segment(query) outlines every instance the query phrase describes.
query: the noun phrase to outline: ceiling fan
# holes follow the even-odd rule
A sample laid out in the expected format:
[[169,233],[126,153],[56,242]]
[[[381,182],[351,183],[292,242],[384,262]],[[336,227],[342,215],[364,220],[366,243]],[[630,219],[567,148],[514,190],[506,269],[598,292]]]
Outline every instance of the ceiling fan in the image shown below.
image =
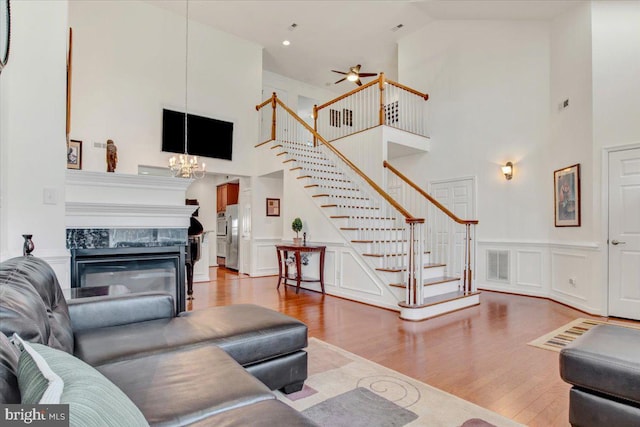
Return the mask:
[[355,83],[359,86],[363,86],[360,78],[376,76],[378,73],[370,73],[360,72],[361,65],[359,64],[349,68],[348,72],[339,71],[335,70],[330,71],[340,74],[345,75],[345,77],[335,82],[335,84],[341,83],[342,81],[347,80]]

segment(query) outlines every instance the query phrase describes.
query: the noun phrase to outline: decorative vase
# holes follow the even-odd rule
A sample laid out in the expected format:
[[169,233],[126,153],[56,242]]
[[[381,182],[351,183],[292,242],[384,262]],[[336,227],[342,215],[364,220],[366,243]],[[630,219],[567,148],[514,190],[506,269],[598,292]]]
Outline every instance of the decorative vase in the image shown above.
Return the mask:
[[302,244],[302,238],[296,237],[297,238],[293,238],[293,244],[296,246],[301,246]]
[[24,234],[21,236],[25,239],[23,246],[23,256],[30,256],[32,251],[34,250],[35,246],[32,240],[32,235],[30,234]]

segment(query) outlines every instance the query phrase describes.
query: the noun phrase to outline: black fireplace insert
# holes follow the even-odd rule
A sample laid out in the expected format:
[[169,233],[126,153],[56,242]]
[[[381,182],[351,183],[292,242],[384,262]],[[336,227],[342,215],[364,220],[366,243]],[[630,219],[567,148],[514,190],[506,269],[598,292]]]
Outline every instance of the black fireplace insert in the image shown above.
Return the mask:
[[71,249],[71,288],[79,288],[117,285],[125,286],[131,292],[163,291],[172,294],[176,303],[177,314],[185,310],[185,246],[165,246],[163,247],[125,247],[90,249]]

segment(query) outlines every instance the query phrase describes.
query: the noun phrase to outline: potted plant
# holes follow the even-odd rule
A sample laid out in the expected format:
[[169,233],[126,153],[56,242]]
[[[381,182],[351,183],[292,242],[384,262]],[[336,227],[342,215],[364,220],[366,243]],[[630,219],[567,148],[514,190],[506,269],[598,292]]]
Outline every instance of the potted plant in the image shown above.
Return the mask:
[[301,238],[299,238],[299,234],[298,234],[302,229],[303,225],[301,219],[299,218],[295,218],[292,223],[292,230],[296,233],[296,237],[293,239],[294,245],[300,246],[301,244]]

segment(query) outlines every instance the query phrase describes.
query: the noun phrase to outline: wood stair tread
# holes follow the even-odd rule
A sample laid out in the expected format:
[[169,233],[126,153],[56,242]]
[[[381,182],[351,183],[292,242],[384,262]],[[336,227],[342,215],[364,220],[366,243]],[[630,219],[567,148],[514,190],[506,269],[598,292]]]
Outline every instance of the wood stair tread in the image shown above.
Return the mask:
[[[377,271],[390,272],[399,272],[406,271],[406,266],[396,266],[398,267],[377,268],[376,269]],[[423,269],[442,267],[443,267],[447,264],[433,263],[427,263],[423,265]]]
[[[440,276],[442,277],[437,277],[425,279],[423,282],[423,286],[428,286],[440,284],[449,282],[458,281],[459,279],[458,277]],[[390,286],[403,288],[407,288],[405,283],[398,283],[396,284],[390,284]]]
[[[351,242],[356,243],[374,243],[374,241],[372,240],[351,240]],[[406,240],[396,240],[392,241],[388,240],[383,240],[385,241],[376,241],[379,243],[391,243],[402,242],[406,242]]]
[[346,206],[342,205],[340,206],[337,204],[328,204],[326,205],[321,205],[321,207],[339,207],[349,209],[362,209],[379,210],[379,208],[378,207],[374,207],[354,206]]
[[452,301],[480,294],[480,292],[470,292],[466,293],[462,291],[457,291],[436,296],[425,298],[424,299],[422,304],[410,305],[405,302],[400,302],[398,305],[405,308],[422,308]]
[[[375,253],[377,254],[369,253],[363,253],[362,256],[382,258],[386,256],[405,256],[408,254],[404,253],[398,253],[386,254],[381,254]],[[430,254],[430,251],[424,251],[424,253],[425,255]]]

